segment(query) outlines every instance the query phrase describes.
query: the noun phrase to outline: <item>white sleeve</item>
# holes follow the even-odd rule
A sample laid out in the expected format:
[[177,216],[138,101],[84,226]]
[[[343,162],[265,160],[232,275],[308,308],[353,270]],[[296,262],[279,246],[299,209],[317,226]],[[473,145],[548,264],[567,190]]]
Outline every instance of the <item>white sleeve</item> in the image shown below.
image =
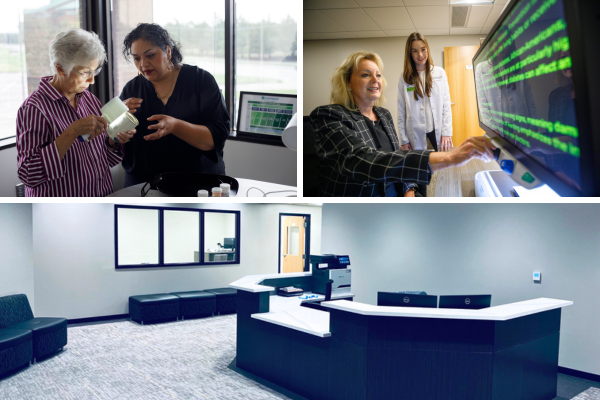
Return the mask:
[[400,140],[400,144],[404,145],[409,143],[406,130],[406,106],[404,88],[404,82],[402,76],[400,76],[398,87],[398,95],[397,99],[398,113],[397,117],[398,129],[398,133]]
[[448,80],[445,71],[441,69],[443,76],[443,88],[442,86],[443,100],[442,125],[441,136],[452,136],[453,133],[452,128],[452,118],[451,101],[450,97]]

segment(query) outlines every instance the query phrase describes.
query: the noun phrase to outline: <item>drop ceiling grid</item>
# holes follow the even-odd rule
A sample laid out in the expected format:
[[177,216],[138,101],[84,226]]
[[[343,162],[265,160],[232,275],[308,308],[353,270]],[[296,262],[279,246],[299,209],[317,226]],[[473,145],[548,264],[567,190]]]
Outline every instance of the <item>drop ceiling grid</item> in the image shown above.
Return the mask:
[[448,0],[304,0],[304,40],[311,40],[351,38],[362,37],[376,37],[405,36],[415,31],[428,35],[487,34],[501,13],[507,0],[496,0],[493,5],[472,5],[466,27],[453,28],[450,21],[451,7]]

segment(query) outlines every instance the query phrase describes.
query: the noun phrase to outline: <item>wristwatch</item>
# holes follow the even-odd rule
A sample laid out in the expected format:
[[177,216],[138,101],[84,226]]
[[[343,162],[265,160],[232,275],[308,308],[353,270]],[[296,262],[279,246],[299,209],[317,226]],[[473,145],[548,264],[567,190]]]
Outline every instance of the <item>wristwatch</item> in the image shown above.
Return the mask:
[[105,140],[107,147],[114,151],[116,151],[120,150],[120,144],[117,140],[112,146],[110,143],[108,135]]

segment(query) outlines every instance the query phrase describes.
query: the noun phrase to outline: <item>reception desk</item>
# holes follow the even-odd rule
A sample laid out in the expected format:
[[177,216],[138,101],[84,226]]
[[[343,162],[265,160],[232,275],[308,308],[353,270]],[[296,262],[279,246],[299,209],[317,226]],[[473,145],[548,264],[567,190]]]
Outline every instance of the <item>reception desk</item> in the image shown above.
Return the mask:
[[378,400],[385,399],[416,400],[552,400],[556,394],[561,308],[573,304],[569,301],[541,298],[478,310],[435,309],[375,306],[346,300],[334,300],[320,304],[330,312],[304,308],[298,298],[280,298],[272,293],[276,286],[295,285],[310,291],[311,280],[309,274],[246,277],[229,285],[238,289],[237,367],[310,399]]

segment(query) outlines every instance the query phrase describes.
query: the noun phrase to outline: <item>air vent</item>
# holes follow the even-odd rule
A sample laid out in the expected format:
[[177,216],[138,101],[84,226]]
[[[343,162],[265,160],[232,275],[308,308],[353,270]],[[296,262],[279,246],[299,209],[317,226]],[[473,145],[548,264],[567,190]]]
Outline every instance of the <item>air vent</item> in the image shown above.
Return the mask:
[[467,17],[471,6],[452,6],[452,16],[451,27],[465,27],[467,23]]

